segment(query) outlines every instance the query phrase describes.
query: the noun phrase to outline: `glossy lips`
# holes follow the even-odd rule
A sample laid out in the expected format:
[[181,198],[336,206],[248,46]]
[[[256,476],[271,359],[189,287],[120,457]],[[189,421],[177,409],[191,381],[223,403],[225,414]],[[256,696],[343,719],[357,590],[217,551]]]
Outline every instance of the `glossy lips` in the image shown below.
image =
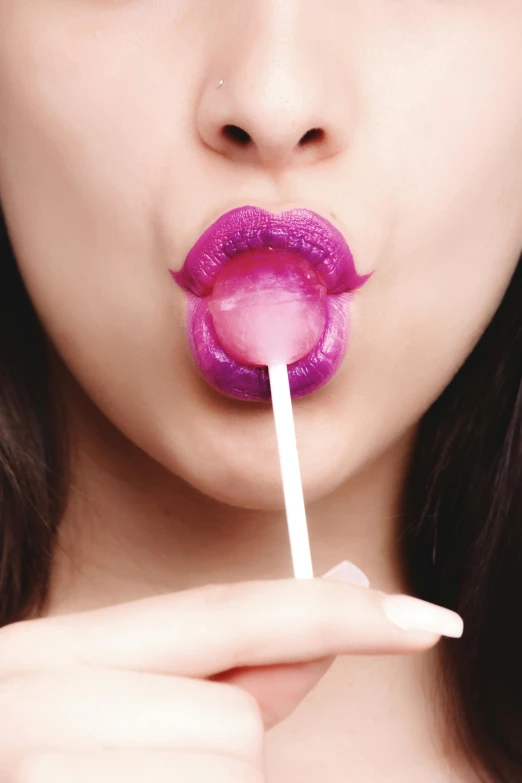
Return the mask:
[[277,215],[251,205],[232,210],[221,217],[205,231],[190,251],[181,270],[177,272],[170,270],[172,276],[188,295],[188,332],[189,344],[197,366],[209,384],[226,395],[240,399],[261,401],[271,399],[267,368],[240,363],[227,353],[218,339],[209,308],[214,282],[225,264],[240,253],[261,248],[283,249],[310,263],[327,289],[326,304],[326,321],[322,337],[308,354],[288,367],[291,391],[294,398],[309,394],[324,385],[336,373],[347,347],[349,331],[349,305],[352,293],[363,285],[370,275],[362,276],[357,274],[351,252],[342,234],[329,222],[314,212],[303,209],[294,209]]

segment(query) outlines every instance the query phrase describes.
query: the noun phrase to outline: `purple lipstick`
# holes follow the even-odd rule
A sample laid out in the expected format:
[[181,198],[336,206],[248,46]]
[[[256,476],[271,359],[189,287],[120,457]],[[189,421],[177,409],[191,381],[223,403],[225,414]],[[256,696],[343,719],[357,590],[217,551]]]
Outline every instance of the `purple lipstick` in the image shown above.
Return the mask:
[[[301,300],[292,304],[301,315],[305,312],[310,316],[293,320],[293,328],[303,347],[296,355],[301,357],[288,365],[290,387],[293,399],[309,394],[325,384],[337,371],[348,346],[350,303],[353,294],[371,275],[358,276],[351,252],[341,232],[317,213],[304,209],[294,209],[277,215],[257,207],[247,206],[229,211],[207,229],[189,252],[180,271],[170,273],[188,295],[188,340],[197,366],[208,383],[225,395],[245,400],[270,401],[270,388],[267,366],[259,366],[255,346],[250,339],[241,339],[241,320],[230,320],[229,305],[221,299],[223,293],[241,295],[242,301],[254,303],[265,294],[283,302],[287,295]],[[271,302],[274,306],[273,332],[277,334],[278,302]]]

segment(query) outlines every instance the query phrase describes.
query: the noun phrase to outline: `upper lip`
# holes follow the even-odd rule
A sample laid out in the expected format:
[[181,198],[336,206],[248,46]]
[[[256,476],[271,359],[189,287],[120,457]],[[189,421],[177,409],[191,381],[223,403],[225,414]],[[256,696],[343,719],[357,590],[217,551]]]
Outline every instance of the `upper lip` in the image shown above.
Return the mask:
[[181,269],[171,273],[181,287],[200,297],[210,295],[215,279],[224,265],[241,252],[262,247],[281,248],[289,250],[312,264],[321,278],[329,294],[339,294],[359,288],[369,276],[358,275],[350,248],[341,232],[330,222],[313,211],[302,208],[293,209],[277,214],[255,206],[243,206],[225,213],[206,229],[190,250]]

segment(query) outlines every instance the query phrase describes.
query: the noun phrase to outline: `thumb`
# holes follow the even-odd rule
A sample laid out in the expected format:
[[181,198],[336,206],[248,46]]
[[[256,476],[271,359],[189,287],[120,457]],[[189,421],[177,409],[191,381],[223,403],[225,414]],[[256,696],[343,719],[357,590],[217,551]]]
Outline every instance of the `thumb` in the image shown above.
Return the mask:
[[[225,682],[238,686],[251,693],[256,699],[262,712],[264,723],[267,730],[288,717],[325,674],[333,663],[336,656],[330,656],[313,661],[254,667],[242,667],[223,672],[210,678],[214,681]],[[369,582],[365,574],[353,564],[348,561],[344,561],[325,574],[322,578],[339,580],[369,588]]]

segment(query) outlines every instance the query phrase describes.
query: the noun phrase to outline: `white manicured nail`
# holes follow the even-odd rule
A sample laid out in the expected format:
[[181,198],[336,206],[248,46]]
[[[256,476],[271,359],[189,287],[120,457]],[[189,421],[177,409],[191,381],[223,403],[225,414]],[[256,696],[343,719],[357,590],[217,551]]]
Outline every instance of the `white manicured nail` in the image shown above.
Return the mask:
[[383,611],[390,621],[403,630],[422,630],[449,637],[460,638],[463,633],[463,619],[456,613],[447,609],[407,595],[385,595],[381,598]]
[[370,583],[368,578],[361,569],[360,569],[354,564],[346,560],[345,560],[335,566],[321,577],[323,578],[330,579],[335,579],[364,587],[369,587]]

